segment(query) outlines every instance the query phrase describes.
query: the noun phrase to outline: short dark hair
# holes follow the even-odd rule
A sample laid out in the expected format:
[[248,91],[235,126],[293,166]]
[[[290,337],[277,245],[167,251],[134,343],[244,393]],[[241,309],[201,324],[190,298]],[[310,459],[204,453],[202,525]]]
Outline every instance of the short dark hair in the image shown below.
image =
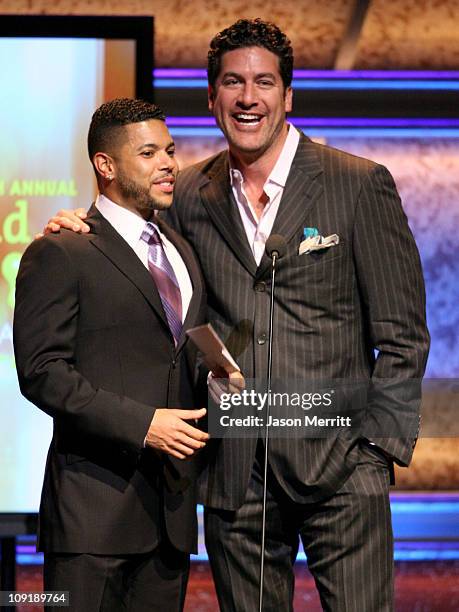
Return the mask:
[[130,124],[154,119],[165,121],[165,116],[162,110],[158,106],[139,99],[123,98],[117,98],[103,104],[94,112],[90,125],[88,135],[88,151],[91,162],[96,152],[109,152],[113,147],[120,134],[120,128]]
[[221,66],[221,59],[224,53],[232,50],[254,46],[265,48],[278,56],[280,72],[285,89],[291,85],[293,69],[293,52],[290,40],[275,24],[257,18],[252,20],[242,19],[220,32],[212,39],[208,53],[208,64],[207,71],[209,84],[213,87],[220,72]]

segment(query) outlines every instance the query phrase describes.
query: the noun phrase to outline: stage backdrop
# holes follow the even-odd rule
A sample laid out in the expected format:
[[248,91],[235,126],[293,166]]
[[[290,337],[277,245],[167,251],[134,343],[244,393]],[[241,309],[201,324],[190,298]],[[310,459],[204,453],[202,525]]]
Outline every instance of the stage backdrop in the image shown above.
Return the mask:
[[[20,396],[15,372],[12,339],[12,317],[14,302],[15,279],[22,252],[49,217],[60,207],[88,206],[95,197],[95,181],[86,150],[86,138],[89,122],[94,109],[106,99],[121,95],[133,96],[135,92],[134,41],[111,41],[84,39],[24,39],[0,38],[0,64],[2,68],[2,93],[0,100],[0,263],[0,512],[24,512],[37,511],[47,448],[50,440],[52,420]],[[108,68],[114,61],[118,67],[118,72]],[[116,57],[123,57],[123,62],[116,61]]]
[[[93,174],[86,153],[86,135],[91,113],[106,97],[134,94],[125,85],[133,82],[132,74],[109,79],[115,73],[107,69],[107,56],[120,50],[95,40],[35,40],[28,42],[3,39],[0,44],[0,61],[3,68],[2,95],[0,99],[1,160],[0,183],[0,512],[37,511],[46,451],[51,433],[51,420],[20,397],[14,367],[11,326],[14,301],[14,282],[21,253],[53,212],[62,207],[88,206],[95,194]],[[429,324],[432,335],[432,350],[428,368],[428,376],[453,378],[459,375],[459,357],[456,349],[459,338],[459,243],[456,229],[459,224],[459,140],[340,139],[336,138],[330,144],[386,164],[396,179],[414,233],[420,248],[426,278]],[[398,485],[413,488],[450,488],[458,486],[457,441],[450,439],[431,439],[419,441],[412,469],[399,471]],[[184,138],[176,137],[182,167],[215,152],[224,146],[223,138]],[[454,426],[459,422],[452,406],[436,413]],[[134,55],[129,43],[119,43],[127,46],[121,49],[122,56]],[[122,90],[115,89],[117,84],[124,85]]]

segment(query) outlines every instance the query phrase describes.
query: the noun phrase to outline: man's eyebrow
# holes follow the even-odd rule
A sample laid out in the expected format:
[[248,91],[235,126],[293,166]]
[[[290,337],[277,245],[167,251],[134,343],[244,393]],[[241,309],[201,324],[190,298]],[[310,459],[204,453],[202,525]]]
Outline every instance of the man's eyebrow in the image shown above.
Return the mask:
[[[277,76],[273,73],[269,72],[263,72],[255,75],[255,79],[266,78],[266,77],[271,78],[275,80]],[[244,79],[244,77],[240,74],[235,72],[230,71],[226,72],[225,72],[222,78],[225,79],[223,78],[233,77],[239,79]]]
[[[137,151],[140,151],[146,148],[155,150],[156,151],[160,150],[161,146],[160,148],[156,143],[142,143],[137,149]],[[165,149],[169,149],[173,147],[175,147],[175,142],[171,140],[165,147]]]
[[146,148],[152,149],[156,151],[159,150],[159,146],[155,143],[143,143],[137,147],[137,151],[140,151]]
[[260,73],[256,75],[256,79],[263,78],[267,78],[265,77],[271,78],[275,80],[276,79],[276,75],[274,73],[268,72],[264,72],[266,73]]
[[231,76],[237,78],[241,78],[241,75],[237,73],[232,71],[229,71],[224,73],[223,78],[229,77]]

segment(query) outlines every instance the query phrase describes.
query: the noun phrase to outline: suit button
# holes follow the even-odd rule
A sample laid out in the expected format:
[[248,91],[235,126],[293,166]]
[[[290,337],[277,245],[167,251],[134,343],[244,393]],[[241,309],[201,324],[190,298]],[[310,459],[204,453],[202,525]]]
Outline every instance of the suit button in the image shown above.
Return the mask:
[[265,282],[257,282],[254,286],[254,290],[257,292],[265,292],[266,290],[266,286]]
[[176,361],[174,358],[171,363],[171,366],[174,370],[176,366]]
[[265,344],[267,339],[267,335],[264,333],[260,333],[257,339],[257,343],[260,345],[264,345]]

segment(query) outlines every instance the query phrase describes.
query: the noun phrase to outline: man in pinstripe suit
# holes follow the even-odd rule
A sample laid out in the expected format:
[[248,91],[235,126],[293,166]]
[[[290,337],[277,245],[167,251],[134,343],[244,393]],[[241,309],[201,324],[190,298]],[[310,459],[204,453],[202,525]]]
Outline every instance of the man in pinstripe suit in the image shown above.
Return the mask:
[[[264,610],[291,610],[293,605],[294,565],[300,536],[325,610],[379,612],[393,610],[393,546],[388,492],[393,462],[406,467],[410,462],[418,425],[419,381],[425,369],[429,340],[425,319],[424,285],[418,253],[391,176],[383,166],[312,142],[285,121],[291,108],[293,55],[289,40],[275,25],[258,20],[241,20],[212,39],[208,58],[209,106],[228,141],[228,150],[183,171],[177,183],[174,207],[168,213],[168,220],[190,241],[198,254],[207,284],[210,320],[238,361],[246,378],[262,378],[266,375],[270,272],[270,262],[263,249],[269,234],[282,234],[288,243],[285,257],[278,263],[273,376],[286,379],[368,379],[369,387],[365,416],[358,436],[315,439],[270,439]],[[257,611],[258,594],[263,443],[258,439],[223,439],[211,441],[200,495],[205,507],[206,542],[221,609],[227,612]],[[317,229],[323,236],[338,234],[339,244],[311,255],[297,253],[305,228]],[[408,386],[380,384],[384,381],[415,381]]]
[[[424,371],[429,341],[425,322],[424,287],[418,253],[390,173],[382,166],[312,142],[285,121],[292,106],[292,50],[288,39],[275,25],[257,20],[241,20],[212,39],[208,58],[209,106],[227,139],[230,149],[183,171],[177,185],[175,205],[169,217],[178,230],[195,246],[208,286],[210,319],[221,337],[230,340],[230,346],[247,378],[262,378],[266,374],[270,263],[263,246],[271,233],[285,236],[288,252],[278,263],[273,376],[288,379],[420,379]],[[392,537],[388,491],[392,462],[407,466],[413,451],[413,437],[387,437],[389,420],[401,423],[389,432],[396,436],[418,428],[418,385],[411,385],[402,402],[399,392],[386,385],[369,393],[366,417],[359,436],[300,440],[270,439],[265,582],[265,610],[292,610],[293,590],[293,565],[300,535],[325,610],[367,612],[392,610]],[[261,503],[262,443],[258,440],[215,439],[201,492],[205,506],[206,542],[222,610],[236,612],[257,610]],[[304,228],[317,228],[322,235],[339,234],[340,244],[312,255],[297,254]]]

